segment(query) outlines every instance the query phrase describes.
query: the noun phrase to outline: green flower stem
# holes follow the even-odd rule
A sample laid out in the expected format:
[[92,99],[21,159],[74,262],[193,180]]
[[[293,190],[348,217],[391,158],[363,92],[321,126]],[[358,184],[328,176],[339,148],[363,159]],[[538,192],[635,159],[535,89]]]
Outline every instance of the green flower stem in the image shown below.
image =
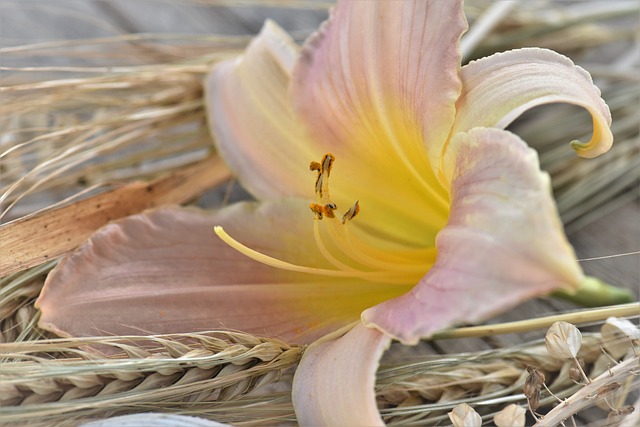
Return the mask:
[[594,277],[586,276],[577,292],[571,293],[563,290],[559,290],[552,293],[552,296],[570,301],[585,307],[599,307],[634,302],[634,296],[629,290],[616,287],[601,281]]

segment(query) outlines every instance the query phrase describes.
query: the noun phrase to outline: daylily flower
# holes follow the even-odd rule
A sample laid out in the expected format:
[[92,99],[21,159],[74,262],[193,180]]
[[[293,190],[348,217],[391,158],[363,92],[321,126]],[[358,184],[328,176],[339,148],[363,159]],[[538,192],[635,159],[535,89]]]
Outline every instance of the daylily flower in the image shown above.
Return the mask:
[[308,343],[330,331],[337,331],[309,347],[294,379],[294,405],[301,424],[366,425],[383,424],[375,403],[373,388],[378,360],[393,338],[409,345],[453,324],[479,322],[524,300],[560,288],[575,291],[585,279],[563,232],[551,194],[548,175],[540,170],[536,153],[517,136],[503,129],[524,111],[543,103],[564,102],[584,107],[593,117],[594,132],[590,142],[571,142],[580,157],[595,157],[611,147],[610,113],[588,73],[557,53],[532,47],[489,56],[462,67],[458,41],[467,27],[460,1],[408,0],[400,2],[340,1],[327,23],[300,48],[275,24],[269,21],[240,58],[218,65],[207,80],[207,102],[218,151],[257,201],[241,203],[207,214],[191,209],[163,208],[112,223],[95,234],[88,243],[62,261],[50,275],[38,303],[42,311],[41,325],[64,335],[179,332],[231,328]]

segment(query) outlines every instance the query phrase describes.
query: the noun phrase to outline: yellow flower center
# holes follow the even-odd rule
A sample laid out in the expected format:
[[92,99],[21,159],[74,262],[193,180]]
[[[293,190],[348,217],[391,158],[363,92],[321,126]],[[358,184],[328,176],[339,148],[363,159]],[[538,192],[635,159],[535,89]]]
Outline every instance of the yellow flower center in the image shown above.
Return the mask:
[[319,275],[350,278],[360,278],[368,281],[393,284],[414,284],[419,280],[435,259],[435,248],[414,249],[403,251],[391,245],[380,248],[357,238],[350,230],[350,222],[361,212],[358,200],[338,219],[335,214],[338,207],[331,199],[329,188],[329,180],[335,157],[332,153],[327,153],[320,162],[311,162],[310,170],[316,172],[315,190],[316,200],[309,206],[314,215],[314,238],[316,246],[322,255],[335,269],[319,268],[294,264],[277,259],[249,248],[234,239],[218,226],[214,229],[217,235],[229,245],[245,255],[259,262],[276,268]]

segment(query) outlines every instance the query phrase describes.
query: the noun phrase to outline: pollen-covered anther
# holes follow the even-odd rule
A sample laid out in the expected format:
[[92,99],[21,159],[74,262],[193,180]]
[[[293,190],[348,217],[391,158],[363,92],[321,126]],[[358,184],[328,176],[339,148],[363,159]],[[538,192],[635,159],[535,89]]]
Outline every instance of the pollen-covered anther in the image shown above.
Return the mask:
[[322,174],[326,173],[328,178],[330,174],[333,163],[335,161],[335,157],[332,153],[328,153],[324,155],[322,162]]
[[321,163],[314,161],[313,160],[310,164],[309,169],[312,171],[318,171],[320,174],[322,170],[322,166]]
[[315,214],[316,218],[320,220],[324,217],[331,218],[335,218],[335,214],[334,211],[338,208],[334,203],[330,203],[323,205],[315,203],[311,203],[310,206],[311,211]]
[[328,203],[323,206],[323,213],[326,217],[331,218],[335,218],[334,210],[336,210],[337,206],[333,203]]
[[329,178],[333,163],[335,161],[335,157],[332,153],[328,153],[323,156],[322,162],[311,161],[309,167],[311,171],[317,171],[317,176],[315,184],[315,192],[319,199],[322,200],[324,196],[325,189],[328,184],[328,178]]
[[351,220],[358,214],[360,210],[359,201],[356,201],[347,211],[343,216],[342,219],[342,224],[345,224],[346,222]]
[[[325,211],[324,206],[316,203],[311,203],[309,206],[311,210],[314,214],[316,219],[321,220],[322,220],[325,213]],[[330,213],[333,215],[333,212]]]

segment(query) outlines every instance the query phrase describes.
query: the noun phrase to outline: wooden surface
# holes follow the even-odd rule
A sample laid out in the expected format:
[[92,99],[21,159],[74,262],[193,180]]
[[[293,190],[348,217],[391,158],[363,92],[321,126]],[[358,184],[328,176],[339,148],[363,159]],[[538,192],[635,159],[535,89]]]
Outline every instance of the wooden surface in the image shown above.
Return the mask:
[[[224,7],[203,7],[194,2],[127,1],[86,1],[82,0],[24,1],[3,0],[0,4],[0,43],[6,47],[64,39],[70,40],[91,37],[106,37],[128,33],[231,34],[252,34],[258,31],[265,17],[271,17],[301,40],[314,29],[326,16],[326,10],[288,11],[279,10],[274,16],[274,9],[267,7],[240,7],[232,9]],[[579,259],[625,254],[640,250],[640,205],[637,198],[569,236]],[[636,254],[581,262],[584,271],[603,280],[632,290],[637,300],[640,296],[640,257]],[[438,341],[434,349],[441,352],[469,351],[513,344],[532,337],[523,333],[517,336],[505,336],[489,339],[473,339]],[[529,302],[516,310],[501,316],[496,320],[505,321],[542,316],[575,306],[553,299],[543,299]],[[67,65],[64,58],[38,55],[5,58],[2,66],[31,65]],[[82,63],[82,58],[76,58],[75,65]],[[220,200],[214,195],[212,200]]]

